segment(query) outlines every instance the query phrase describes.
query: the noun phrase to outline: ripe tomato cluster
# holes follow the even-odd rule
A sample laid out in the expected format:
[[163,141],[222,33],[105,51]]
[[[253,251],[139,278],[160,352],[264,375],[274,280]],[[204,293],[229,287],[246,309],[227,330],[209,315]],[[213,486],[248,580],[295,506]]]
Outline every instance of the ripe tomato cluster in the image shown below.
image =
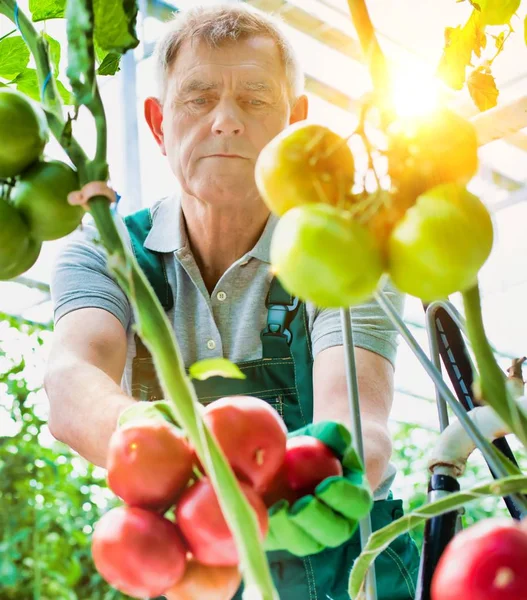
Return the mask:
[[321,125],[296,123],[275,137],[261,152],[256,165],[255,177],[261,196],[272,211],[281,217],[273,236],[271,258],[273,270],[289,292],[322,307],[345,307],[363,302],[373,294],[383,273],[387,273],[400,290],[428,301],[444,298],[455,291],[464,291],[475,284],[479,270],[489,256],[493,241],[493,229],[490,215],[480,200],[465,188],[478,169],[476,132],[470,122],[448,109],[440,109],[432,117],[394,120],[386,129],[385,147],[373,149],[362,128],[360,135],[370,158],[375,150],[387,166],[382,178],[377,175],[377,190],[369,192],[359,185],[354,156],[347,140]]
[[2,143],[0,149],[0,231],[0,280],[6,280],[18,276],[30,268],[37,261],[43,241],[59,239],[72,231],[80,224],[83,214],[82,208],[68,205],[67,195],[80,187],[76,172],[66,164],[55,160],[51,161],[44,159],[43,152],[49,136],[46,118],[42,109],[25,95],[9,88],[1,88],[0,93],[0,130],[2,134]]
[[[230,599],[240,584],[239,559],[233,537],[225,520],[213,486],[194,450],[180,429],[165,420],[145,419],[132,422],[115,431],[110,441],[107,463],[109,488],[126,503],[107,512],[96,525],[92,540],[92,553],[96,568],[106,581],[124,593],[140,598],[168,593],[169,597],[184,600],[205,600],[208,587],[216,594],[210,597]],[[325,478],[343,474],[341,462],[325,444],[310,435],[287,438],[287,429],[279,414],[265,401],[249,396],[223,397],[204,408],[203,419],[231,466],[249,503],[254,510],[263,542],[269,527],[267,508],[284,498],[291,503],[308,494]]]

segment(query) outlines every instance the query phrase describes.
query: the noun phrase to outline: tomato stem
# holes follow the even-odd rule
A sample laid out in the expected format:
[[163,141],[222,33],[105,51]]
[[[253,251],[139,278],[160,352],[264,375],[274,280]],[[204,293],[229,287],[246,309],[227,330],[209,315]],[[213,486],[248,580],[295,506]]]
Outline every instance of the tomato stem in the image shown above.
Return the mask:
[[518,438],[527,448],[527,420],[526,416],[507,389],[506,382],[506,377],[497,362],[485,332],[482,315],[479,286],[477,285],[462,293],[464,305],[467,332],[476,360],[479,372],[479,380],[482,398],[484,402],[490,405]]
[[379,97],[383,98],[386,93],[389,80],[388,73],[387,62],[378,42],[372,22],[366,5],[365,0],[348,0],[348,4],[352,21],[358,35],[362,50],[368,64],[369,69],[375,89]]

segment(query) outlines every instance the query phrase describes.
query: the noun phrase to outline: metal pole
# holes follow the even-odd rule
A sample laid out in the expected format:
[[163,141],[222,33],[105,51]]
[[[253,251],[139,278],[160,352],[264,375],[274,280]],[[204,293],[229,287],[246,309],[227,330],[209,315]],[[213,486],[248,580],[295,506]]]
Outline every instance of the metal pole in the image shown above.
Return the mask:
[[[353,336],[350,309],[341,308],[341,321],[343,330],[348,394],[354,448],[357,453],[364,464],[364,449],[361,422],[358,383],[356,373]],[[377,592],[374,563],[373,562],[368,571],[366,582],[366,594],[367,600],[377,600]],[[372,533],[371,516],[369,514],[361,520],[359,525],[360,529],[361,546],[363,549]]]

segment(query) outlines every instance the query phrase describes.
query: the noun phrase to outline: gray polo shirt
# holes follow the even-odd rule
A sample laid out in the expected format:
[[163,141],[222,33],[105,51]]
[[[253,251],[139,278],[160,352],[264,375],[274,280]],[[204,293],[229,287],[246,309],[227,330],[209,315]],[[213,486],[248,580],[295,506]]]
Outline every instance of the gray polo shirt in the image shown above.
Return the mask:
[[[185,368],[203,358],[224,357],[234,362],[258,359],[262,356],[260,332],[265,326],[267,315],[265,300],[272,278],[269,255],[271,238],[278,219],[271,215],[259,240],[253,248],[228,268],[216,285],[212,293],[208,292],[190,248],[183,216],[177,194],[158,201],[152,207],[152,228],[144,244],[146,248],[163,253],[168,279],[174,293],[174,307],[167,313],[182,352]],[[124,292],[111,276],[106,266],[106,252],[98,240],[97,230],[88,215],[81,230],[76,231],[59,254],[52,270],[51,287],[55,324],[65,314],[81,308],[94,307],[106,310],[118,318],[127,333],[128,346],[126,368],[120,385],[126,393],[131,394],[131,368],[135,350],[132,308]],[[396,331],[374,301],[353,308],[352,313],[355,345],[377,353],[394,363],[396,351]],[[324,349],[343,344],[339,310],[318,309],[307,302],[306,309],[314,357]],[[376,492],[376,498],[384,498],[395,474],[394,466],[390,465],[383,482]],[[397,307],[402,310],[402,296],[388,283],[385,290]],[[130,247],[130,238],[121,217],[116,217],[116,224]]]

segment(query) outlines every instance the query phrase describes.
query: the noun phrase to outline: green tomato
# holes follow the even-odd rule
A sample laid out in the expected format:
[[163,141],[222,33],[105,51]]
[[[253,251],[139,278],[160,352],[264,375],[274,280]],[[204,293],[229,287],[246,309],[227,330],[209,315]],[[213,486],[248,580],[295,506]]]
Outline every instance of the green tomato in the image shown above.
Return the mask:
[[48,140],[48,128],[45,115],[41,107],[23,94],[12,89],[4,87],[0,91],[0,132],[1,137],[0,150],[0,178],[7,178],[17,176],[40,157]]
[[40,244],[31,238],[29,228],[16,208],[6,200],[0,199],[0,222],[2,226],[0,228],[0,280],[7,280],[17,276],[23,273],[27,270],[35,263],[40,251]]
[[480,7],[482,23],[486,25],[508,25],[512,17],[516,12],[520,6],[521,0],[474,0],[474,4],[476,4]]
[[77,173],[67,165],[59,161],[39,161],[23,173],[15,185],[11,196],[13,204],[17,207],[29,225],[33,237],[39,241],[53,240],[63,237],[73,231],[81,222],[84,212],[80,206],[73,206],[67,203],[67,194],[80,188]]
[[322,204],[309,204],[289,210],[280,220],[274,232],[271,247],[272,270],[276,274],[286,290],[303,300],[309,301],[320,307],[345,307],[359,304],[370,298],[376,288],[383,271],[383,265],[380,250],[369,231],[351,218],[349,214],[334,207]]
[[310,203],[323,203],[337,205],[352,188],[354,181],[354,158],[346,140],[327,128],[320,125],[301,122],[288,127],[267,144],[260,153],[255,168],[255,180],[260,194],[270,210],[281,216],[291,208]]
[[415,205],[409,209],[393,230],[388,241],[388,271],[395,285],[402,291],[418,297],[425,301],[442,299],[455,292],[467,290],[476,283],[478,272],[489,256],[493,242],[493,228],[490,214],[479,198],[467,191],[464,187],[453,184],[446,184],[432,189],[419,196]]

